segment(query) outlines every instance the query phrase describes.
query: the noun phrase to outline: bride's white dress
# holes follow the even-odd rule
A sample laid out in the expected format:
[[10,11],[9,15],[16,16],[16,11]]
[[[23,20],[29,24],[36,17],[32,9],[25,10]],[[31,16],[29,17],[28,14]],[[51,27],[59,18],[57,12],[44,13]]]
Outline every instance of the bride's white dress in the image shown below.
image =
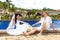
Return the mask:
[[21,22],[24,24],[20,24],[21,21],[17,20],[17,22],[15,25],[12,25],[14,23],[10,22],[13,23],[8,26],[10,26],[12,26],[10,25],[15,26],[16,25],[16,29],[13,28],[13,27],[9,29],[9,27],[8,27],[7,32],[9,35],[19,35],[24,33],[22,32],[27,32],[28,27],[29,27],[31,26],[27,23],[25,23]]

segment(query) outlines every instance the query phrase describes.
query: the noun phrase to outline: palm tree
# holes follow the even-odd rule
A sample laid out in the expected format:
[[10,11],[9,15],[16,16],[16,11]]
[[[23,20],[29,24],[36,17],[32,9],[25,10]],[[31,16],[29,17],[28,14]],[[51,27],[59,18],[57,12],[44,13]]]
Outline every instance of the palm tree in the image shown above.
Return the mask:
[[6,1],[8,5],[8,11],[11,12],[15,12],[16,8],[17,7],[13,7],[15,6],[11,3],[10,4],[11,0],[6,0]]

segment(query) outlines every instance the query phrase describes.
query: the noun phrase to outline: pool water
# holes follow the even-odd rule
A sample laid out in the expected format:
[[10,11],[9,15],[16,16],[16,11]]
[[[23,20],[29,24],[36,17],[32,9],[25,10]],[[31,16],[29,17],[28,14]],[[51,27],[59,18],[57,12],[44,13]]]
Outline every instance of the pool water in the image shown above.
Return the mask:
[[[0,30],[4,30],[7,29],[8,26],[10,22],[9,20],[6,21],[0,20]],[[52,20],[55,28],[60,28],[60,20]],[[29,23],[31,25],[37,22],[38,21],[32,21],[34,20],[28,21],[30,20],[25,20],[25,22]],[[37,25],[35,25],[35,27],[39,27],[41,25],[39,24]],[[50,26],[50,28],[51,28],[51,27]]]

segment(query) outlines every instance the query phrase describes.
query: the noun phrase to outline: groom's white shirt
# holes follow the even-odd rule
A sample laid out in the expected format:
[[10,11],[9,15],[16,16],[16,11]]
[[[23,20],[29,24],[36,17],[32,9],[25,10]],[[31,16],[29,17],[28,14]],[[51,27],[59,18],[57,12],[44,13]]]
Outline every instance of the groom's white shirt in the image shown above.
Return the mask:
[[41,28],[44,22],[46,23],[46,29],[50,28],[50,23],[51,25],[52,21],[51,17],[47,16],[46,18],[42,17],[44,18],[40,18],[42,19],[38,22],[42,24],[41,25],[40,27],[36,27],[37,30],[41,30]]

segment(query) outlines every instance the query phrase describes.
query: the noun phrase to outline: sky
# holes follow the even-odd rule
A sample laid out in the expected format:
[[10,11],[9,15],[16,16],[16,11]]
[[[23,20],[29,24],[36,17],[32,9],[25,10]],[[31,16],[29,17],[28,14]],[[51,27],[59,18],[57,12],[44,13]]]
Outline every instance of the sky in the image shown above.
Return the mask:
[[[43,9],[44,7],[54,9],[59,10],[60,8],[60,0],[11,0],[14,5],[19,8],[32,9]],[[0,0],[4,2],[6,0]]]

